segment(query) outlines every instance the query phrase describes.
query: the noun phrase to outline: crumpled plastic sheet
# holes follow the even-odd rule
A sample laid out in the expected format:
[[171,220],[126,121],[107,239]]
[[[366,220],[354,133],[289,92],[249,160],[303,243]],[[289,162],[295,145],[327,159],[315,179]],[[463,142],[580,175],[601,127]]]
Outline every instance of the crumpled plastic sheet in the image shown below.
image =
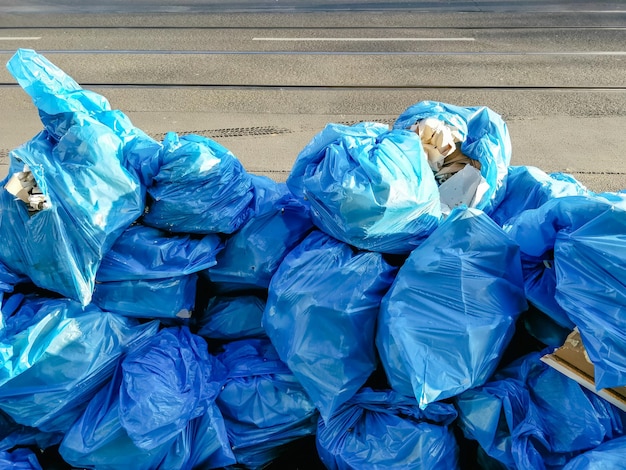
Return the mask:
[[0,409],[0,451],[9,451],[16,448],[23,447],[28,447],[40,449],[45,449],[60,443],[63,437],[63,433],[58,433],[54,432],[50,433],[42,431],[36,428],[18,424],[9,416]]
[[510,219],[526,210],[538,208],[550,200],[567,196],[585,196],[591,194],[589,190],[569,174],[561,173],[554,173],[548,174],[533,166],[509,166],[506,181],[506,188],[503,199],[490,215],[493,220],[500,226],[505,226]]
[[207,270],[207,276],[214,284],[219,284],[222,290],[267,289],[273,275],[286,254],[303,239],[313,227],[308,205],[298,199],[290,192],[285,183],[277,183],[263,176],[252,175],[255,191],[254,215],[241,227],[226,239],[224,248],[217,256],[217,264]]
[[[521,248],[527,297],[556,322],[565,326],[576,324],[579,328],[589,356],[597,369],[596,384],[602,388],[626,384],[626,351],[623,347],[623,304],[614,296],[623,291],[624,275],[619,265],[623,262],[624,243],[619,233],[621,220],[626,210],[626,199],[616,195],[609,197],[601,195],[571,196],[551,200],[536,209],[524,211],[509,221],[505,228]],[[584,255],[584,265],[571,257],[580,255]],[[594,249],[596,258],[589,260],[588,249]],[[574,236],[580,230],[581,240]],[[588,275],[593,269],[594,277]]]
[[252,469],[262,468],[279,455],[282,448],[297,439],[315,434],[318,415],[317,409],[286,364],[282,362],[270,341],[266,339],[247,339],[227,343],[218,357],[228,369],[228,380],[216,401],[227,423],[228,434],[238,463]]
[[144,224],[172,232],[198,234],[222,233],[227,234],[233,233],[253,215],[254,191],[251,177],[246,171],[239,160],[227,149],[212,139],[193,134],[180,136],[173,132],[168,132],[163,141],[163,149],[160,158],[160,165],[151,185],[147,189],[150,196],[146,213],[142,219]]
[[622,436],[605,442],[601,444],[597,447],[578,456],[569,461],[563,468],[563,470],[622,470],[626,467],[624,457],[626,454],[626,436]]
[[[215,357],[208,354],[206,342],[198,336],[191,334],[187,327],[165,328],[144,343],[133,349],[121,360],[111,382],[92,399],[82,416],[73,424],[62,441],[59,452],[67,462],[78,467],[156,469],[194,468],[194,458],[211,459],[204,448],[197,448],[196,445],[209,443],[221,463],[235,463],[229,452],[223,426],[214,426],[212,422],[221,420],[221,415],[213,404],[226,378],[226,369]],[[192,430],[202,433],[197,440]]]
[[312,399],[324,419],[328,419],[335,409],[357,392],[376,368],[378,362],[374,343],[376,323],[380,302],[393,280],[396,269],[386,262],[380,253],[353,250],[350,246],[319,231],[314,231],[286,256],[271,281],[263,321],[263,326],[282,360],[286,363]]
[[18,423],[50,432],[65,432],[99,388],[110,379],[117,360],[130,345],[140,342],[154,334],[158,327],[158,321],[140,325],[136,321],[103,311],[92,305],[83,310],[79,304],[71,300],[30,297],[18,304],[16,312],[10,312],[3,306],[6,327],[0,331],[0,408]]
[[257,337],[266,337],[265,330],[262,325],[262,318],[266,304],[266,300],[258,296],[241,294],[232,296],[226,295],[219,295],[211,298],[203,311],[196,315],[197,334],[205,338],[217,340],[233,340]]
[[437,226],[442,218],[438,187],[423,151],[419,137],[415,133],[402,130],[389,130],[388,126],[378,123],[361,123],[351,126],[330,123],[310,141],[298,155],[287,180],[287,185],[294,195],[309,202],[314,224],[329,235],[361,249],[388,253],[407,254],[427,237]]
[[606,440],[623,435],[626,430],[626,414],[592,392],[540,361],[542,353],[536,352],[523,357],[495,374],[487,384],[467,391],[457,397],[454,401],[459,413],[459,424],[466,438],[476,440],[486,453],[509,468],[534,470],[560,468],[578,454],[597,447]]
[[179,322],[187,323],[192,316],[195,306],[198,278],[196,274],[191,274],[186,276],[174,277],[162,279],[142,279],[97,283],[93,295],[92,302],[103,310],[134,318],[158,319],[165,323]]
[[19,448],[10,452],[0,451],[0,468],[11,470],[42,470],[36,455],[31,450],[24,448]]
[[182,276],[202,271],[211,267],[217,263],[216,256],[223,248],[223,242],[218,235],[212,234],[201,236],[195,236],[183,234],[173,234],[154,228],[137,224],[130,227],[123,232],[103,258],[97,273],[96,279],[100,282],[131,280],[160,279]]
[[365,386],[353,397],[339,408],[327,422],[319,419],[316,440],[319,457],[328,470],[416,468],[437,468],[454,469],[459,468],[458,446],[451,427],[458,414],[452,405],[445,403],[435,403],[422,410],[418,407],[414,398],[405,397],[391,390],[374,390]]
[[414,396],[421,408],[438,400],[452,397],[468,389],[485,383],[494,371],[514,332],[516,319],[527,308],[518,246],[486,214],[478,209],[454,209],[449,217],[421,246],[414,250],[400,269],[391,288],[381,303],[376,342],[387,377],[393,389],[407,396]]
[[506,179],[511,158],[512,148],[508,127],[500,115],[485,106],[469,107],[463,107],[435,101],[422,101],[407,108],[397,119],[393,125],[394,129],[409,129],[420,120],[427,118],[434,118],[454,126],[462,136],[461,152],[467,156],[481,163],[481,173],[489,187],[480,200],[474,207],[490,214],[503,198],[506,187]]

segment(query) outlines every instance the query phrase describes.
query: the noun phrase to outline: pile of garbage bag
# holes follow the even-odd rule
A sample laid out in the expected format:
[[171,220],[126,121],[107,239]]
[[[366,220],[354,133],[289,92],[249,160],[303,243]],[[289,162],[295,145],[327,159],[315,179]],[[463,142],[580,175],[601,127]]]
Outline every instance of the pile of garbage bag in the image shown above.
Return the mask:
[[[0,467],[17,469],[64,468],[122,469],[303,468],[335,469],[452,468],[568,469],[623,468],[626,451],[626,401],[609,400],[599,392],[626,386],[626,192],[594,193],[569,175],[511,164],[512,147],[506,122],[490,108],[423,101],[408,107],[390,127],[381,123],[328,124],[299,152],[285,184],[248,172],[229,150],[207,137],[169,133],[159,142],[142,131],[102,96],[87,90],[36,51],[19,49],[8,62],[7,69],[30,96],[41,117],[42,131],[10,153],[10,168],[0,190]],[[542,360],[559,347],[573,330],[579,332],[595,376],[595,390]]]

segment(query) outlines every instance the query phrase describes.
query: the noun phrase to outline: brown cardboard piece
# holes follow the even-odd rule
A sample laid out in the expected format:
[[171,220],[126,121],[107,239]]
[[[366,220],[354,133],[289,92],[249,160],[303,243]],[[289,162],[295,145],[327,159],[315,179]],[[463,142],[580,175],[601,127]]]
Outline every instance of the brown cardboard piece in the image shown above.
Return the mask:
[[595,393],[620,409],[626,412],[626,386],[614,388],[596,390],[594,376],[594,366],[589,360],[578,330],[574,329],[568,336],[563,345],[550,354],[544,355],[541,359],[542,361],[565,375]]

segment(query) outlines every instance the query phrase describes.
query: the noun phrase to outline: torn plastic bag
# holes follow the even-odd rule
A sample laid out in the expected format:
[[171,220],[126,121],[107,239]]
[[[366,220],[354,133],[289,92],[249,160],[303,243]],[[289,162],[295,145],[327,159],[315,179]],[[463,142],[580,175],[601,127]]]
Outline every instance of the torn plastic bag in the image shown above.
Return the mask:
[[10,470],[43,470],[35,454],[30,450],[26,448],[19,448],[9,452],[0,451],[0,468]]
[[318,415],[316,408],[290,370],[280,359],[271,343],[266,339],[247,339],[226,344],[223,351],[218,357],[228,370],[228,379],[216,402],[220,408],[224,417],[231,444],[238,463],[248,468],[261,468],[280,455],[286,445],[300,438],[315,434]]
[[393,280],[396,269],[388,264],[379,252],[359,252],[352,247],[319,231],[314,231],[285,257],[271,281],[268,298],[263,318],[263,326],[282,360],[286,363],[312,399],[324,419],[328,419],[335,410],[357,392],[376,368],[378,363],[374,342],[376,323],[381,300]]
[[44,201],[34,208],[4,189],[0,189],[0,235],[3,241],[0,245],[0,260],[17,273],[25,274],[38,286],[58,293],[86,305],[90,301],[94,286],[95,275],[102,258],[117,238],[143,211],[143,198],[139,183],[120,163],[121,142],[109,128],[86,117],[78,124],[69,128],[63,138],[55,145],[47,139],[45,131],[11,152],[12,170],[20,162],[28,166]]
[[437,468],[454,469],[459,468],[458,447],[450,425],[458,416],[452,404],[434,403],[422,411],[413,398],[404,397],[392,391],[375,391],[369,388],[364,388],[347,402],[326,422],[319,420],[317,434],[317,447],[319,455],[326,468],[330,470],[420,468]]
[[465,436],[478,442],[488,455],[505,464],[507,468],[534,469],[560,468],[576,455],[596,447],[606,440],[623,435],[626,429],[626,414],[600,397],[539,360],[542,354],[537,352],[523,357],[495,374],[489,383],[463,393],[456,399],[455,404],[459,412],[459,424]]
[[508,167],[510,163],[512,149],[508,127],[501,116],[487,107],[462,107],[445,103],[432,101],[422,101],[409,107],[401,114],[393,125],[395,129],[410,129],[424,119],[433,118],[453,127],[459,135],[461,140],[460,151],[466,156],[480,163],[480,173],[487,184],[487,189],[475,202],[474,207],[490,214],[504,196]]
[[358,248],[386,253],[407,254],[427,237],[438,225],[442,217],[437,185],[417,135],[412,132],[401,130],[389,130],[388,125],[368,122],[350,126],[339,124],[329,124],[309,142],[297,157],[287,181],[288,188],[299,198],[305,198],[310,203],[312,219],[316,226],[330,235]]
[[144,224],[172,232],[201,234],[220,233],[229,234],[234,232],[252,216],[254,191],[251,178],[237,158],[227,149],[213,140],[197,135],[187,135],[179,136],[173,132],[168,132],[163,141],[163,150],[160,158],[161,165],[148,190],[150,197],[147,212],[143,218]]
[[88,116],[109,127],[123,142],[122,162],[126,168],[137,176],[144,186],[150,183],[159,166],[159,153],[162,145],[134,126],[126,115],[118,110],[113,110],[105,97],[91,91],[82,89],[77,82],[43,56],[30,49],[19,49],[7,63],[7,68],[20,85],[31,97],[38,110],[41,121],[53,141],[59,141],[73,125],[77,124],[83,116]]
[[452,397],[470,388],[485,383],[497,366],[514,332],[516,319],[527,307],[523,287],[523,280],[518,247],[484,212],[475,209],[459,208],[453,211],[449,217],[421,246],[414,250],[400,269],[391,288],[381,303],[376,342],[385,371],[393,389],[407,396],[415,396],[421,408],[435,401]]
[[626,436],[622,436],[605,442],[597,447],[578,456],[569,461],[563,468],[563,470],[622,470],[626,467],[626,463],[624,457],[626,454]]
[[6,317],[6,328],[0,332],[0,408],[18,423],[45,431],[65,431],[80,414],[88,401],[111,376],[117,359],[128,347],[154,335],[158,327],[157,321],[139,325],[134,321],[108,312],[104,312],[92,305],[82,308],[78,303],[65,299],[31,298],[25,298],[16,311]]
[[183,276],[204,270],[216,264],[216,256],[224,246],[219,235],[211,234],[200,237],[194,237],[190,235],[179,235],[169,234],[158,229],[137,224],[130,227],[123,232],[103,259],[97,273],[96,279],[100,282],[133,280],[160,279]]
[[[67,462],[78,467],[157,469],[191,468],[192,448],[195,439],[187,433],[192,420],[202,419],[214,402],[226,378],[226,371],[223,365],[208,353],[206,342],[201,338],[190,333],[187,327],[164,328],[148,341],[130,351],[120,363],[111,382],[94,397],[83,414],[68,431],[59,449],[60,453]],[[224,452],[223,444],[212,445],[216,452]],[[215,439],[221,439],[216,428]],[[198,441],[204,442],[206,435]]]
[[97,283],[93,295],[93,303],[102,309],[128,317],[187,321],[192,315],[195,307],[197,278],[196,273],[191,275],[161,279],[155,279],[116,281]]
[[266,177],[251,175],[255,190],[255,198],[254,215],[236,232],[227,238],[224,249],[217,255],[217,264],[208,270],[208,278],[215,284],[229,284],[231,289],[267,289],[271,279],[285,255],[306,236],[313,227],[308,206],[291,194],[285,183],[277,183]]
[[602,195],[590,195],[586,196],[567,196],[550,200],[536,209],[529,209],[513,217],[503,227],[520,246],[527,300],[561,326],[571,329],[574,325],[574,321],[556,300],[557,277],[555,265],[554,250],[557,234],[571,233],[614,206],[626,208],[626,204],[622,198],[616,197],[610,199]]
[[508,170],[507,183],[504,198],[491,215],[492,219],[500,226],[504,226],[511,219],[525,210],[538,208],[549,200],[567,196],[588,195],[589,191],[583,185],[570,175],[563,173],[554,173],[548,174],[533,166],[510,166]]
[[220,340],[232,340],[255,337],[266,337],[265,331],[262,325],[262,318],[266,303],[261,297],[253,295],[240,295],[234,296],[220,295],[210,299],[208,305],[197,318],[197,334],[205,338]]
[[557,232],[554,248],[556,275],[556,299],[579,329],[588,357],[594,365],[595,386],[599,389],[626,386],[626,210],[612,208],[590,220],[579,228],[570,232],[565,230]]

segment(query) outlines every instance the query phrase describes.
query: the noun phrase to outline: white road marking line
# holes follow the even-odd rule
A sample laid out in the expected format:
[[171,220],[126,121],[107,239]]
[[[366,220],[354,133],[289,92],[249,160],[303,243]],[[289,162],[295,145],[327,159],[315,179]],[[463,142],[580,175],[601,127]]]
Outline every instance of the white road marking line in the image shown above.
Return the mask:
[[42,38],[40,37],[0,37],[0,41],[4,41],[21,40],[39,40]]
[[252,41],[325,41],[348,42],[385,42],[408,41],[412,41],[417,42],[421,41],[425,42],[448,41],[474,41],[475,38],[466,37],[454,38],[450,37],[430,38],[406,38],[402,37],[398,38],[374,38],[352,37],[340,38],[336,37],[330,38],[320,37],[304,38],[286,37],[282,38],[274,37],[254,37]]

